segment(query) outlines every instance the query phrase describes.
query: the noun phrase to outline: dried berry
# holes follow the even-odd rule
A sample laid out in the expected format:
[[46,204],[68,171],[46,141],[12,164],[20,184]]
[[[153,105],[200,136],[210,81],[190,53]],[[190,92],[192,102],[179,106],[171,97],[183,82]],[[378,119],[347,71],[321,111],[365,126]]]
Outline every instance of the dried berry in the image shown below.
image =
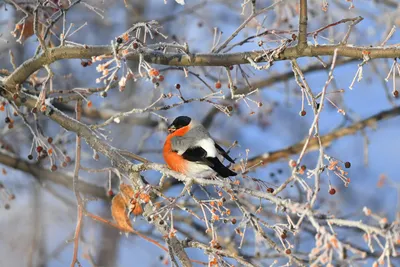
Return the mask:
[[65,162],[69,163],[70,161],[71,163],[71,158],[68,156],[65,157]]
[[134,49],[137,49],[138,48],[138,44],[135,42],[132,44]]
[[51,171],[55,172],[57,170],[57,166],[56,165],[52,165],[51,167]]
[[50,145],[53,141],[53,138],[52,137],[48,137],[48,140],[47,140]]
[[164,81],[165,77],[162,75],[161,74],[158,78],[159,83],[160,82]]
[[289,255],[291,254],[291,249],[286,249],[285,252],[288,256]]
[[300,113],[300,116],[305,116],[306,115],[306,111],[304,110],[303,109]]
[[113,190],[108,190],[107,192],[107,196],[111,197],[115,195],[114,194]]
[[274,189],[272,188],[267,188],[267,192],[269,193],[273,193],[274,191]]
[[175,88],[179,90],[181,87],[181,85],[179,84],[175,84]]
[[41,146],[37,146],[36,149],[37,152],[39,153],[43,151],[43,147]]
[[393,95],[395,98],[399,97],[399,92],[396,90],[393,91]]
[[345,162],[344,166],[345,164],[345,168],[350,168],[351,167],[351,163],[349,162]]
[[331,188],[329,191],[330,196],[331,195],[334,195],[336,192],[335,188]]

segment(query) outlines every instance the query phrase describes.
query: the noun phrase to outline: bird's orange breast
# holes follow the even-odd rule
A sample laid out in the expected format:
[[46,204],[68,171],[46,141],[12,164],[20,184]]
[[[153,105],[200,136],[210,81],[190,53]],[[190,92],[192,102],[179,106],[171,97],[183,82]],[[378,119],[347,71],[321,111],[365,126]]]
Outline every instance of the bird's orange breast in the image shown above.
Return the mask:
[[163,149],[163,156],[165,161],[169,168],[175,171],[186,174],[187,162],[181,155],[180,155],[176,152],[172,151],[172,149],[171,138],[175,136],[182,136],[186,134],[190,129],[190,128],[191,127],[187,126],[181,128],[170,134],[166,137],[166,140]]

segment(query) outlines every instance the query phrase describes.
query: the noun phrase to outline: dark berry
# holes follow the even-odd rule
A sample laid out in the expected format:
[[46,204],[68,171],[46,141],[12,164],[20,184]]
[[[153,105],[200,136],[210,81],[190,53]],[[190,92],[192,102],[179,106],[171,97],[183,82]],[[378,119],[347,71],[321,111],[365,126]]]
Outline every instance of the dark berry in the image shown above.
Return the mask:
[[136,49],[138,48],[138,45],[135,41],[133,44],[133,48]]
[[65,157],[65,162],[69,163],[70,161],[71,163],[71,158],[68,156]]
[[41,146],[37,146],[36,149],[36,150],[39,154],[42,150],[43,152],[43,147]]
[[5,123],[10,123],[11,121],[12,120],[8,117],[5,118]]
[[233,66],[231,66],[233,65],[229,66],[229,70],[233,70]]
[[67,167],[67,163],[65,162],[63,162],[62,165],[63,168]]
[[305,116],[306,115],[306,111],[304,110],[303,109],[300,113],[300,116]]
[[329,194],[334,195],[336,192],[337,191],[333,188],[332,187],[329,191]]
[[88,66],[88,62],[84,61],[81,61],[81,65],[84,67],[87,67]]
[[285,233],[284,231],[281,235],[282,240],[283,239],[286,239],[287,237],[286,231]]
[[121,44],[123,41],[124,40],[120,37],[118,37],[116,41],[117,41],[118,44]]
[[33,159],[33,155],[31,154],[29,154],[28,157],[29,160],[32,160]]
[[345,168],[350,168],[351,167],[351,163],[349,162],[345,162],[344,166],[345,164]]
[[306,170],[306,166],[304,165],[302,165],[301,168],[302,171],[305,171]]
[[101,92],[100,96],[104,98],[107,97],[107,92],[103,91],[104,92]]
[[175,88],[179,90],[181,87],[181,85],[179,84],[175,84]]
[[291,249],[286,249],[285,252],[288,256],[289,255],[291,254]]
[[48,140],[47,140],[50,145],[53,141],[53,138],[52,137],[48,137]]
[[395,91],[394,89],[393,94],[395,98],[399,97],[399,93],[396,89]]
[[108,196],[111,197],[115,194],[114,193],[112,190],[108,190],[107,193]]
[[234,217],[231,221],[232,224],[236,224],[237,221]]
[[269,193],[273,193],[274,191],[274,189],[272,188],[267,188],[267,192]]
[[6,203],[4,206],[5,209],[8,210],[10,209],[10,204]]
[[52,165],[51,167],[51,171],[55,172],[57,170],[57,166],[56,165]]

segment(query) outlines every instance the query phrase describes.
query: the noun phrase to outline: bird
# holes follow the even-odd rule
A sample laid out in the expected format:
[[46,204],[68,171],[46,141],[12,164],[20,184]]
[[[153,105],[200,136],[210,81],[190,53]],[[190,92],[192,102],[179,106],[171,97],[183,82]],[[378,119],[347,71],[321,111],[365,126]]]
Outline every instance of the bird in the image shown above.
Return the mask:
[[163,156],[165,161],[169,168],[173,170],[191,177],[200,178],[214,178],[219,176],[225,178],[238,175],[237,173],[231,170],[220,161],[224,158],[233,164],[235,162],[222,147],[215,142],[205,127],[200,123],[187,116],[178,116],[168,128],[168,133],[163,149]]

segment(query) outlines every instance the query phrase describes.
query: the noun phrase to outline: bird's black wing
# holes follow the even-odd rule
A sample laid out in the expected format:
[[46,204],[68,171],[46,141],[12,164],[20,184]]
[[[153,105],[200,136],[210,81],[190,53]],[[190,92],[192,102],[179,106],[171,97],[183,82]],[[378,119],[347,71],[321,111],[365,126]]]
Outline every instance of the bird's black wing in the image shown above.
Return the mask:
[[189,147],[182,155],[182,157],[186,160],[194,162],[196,162],[208,165],[209,165],[211,168],[213,164],[207,160],[207,151],[205,150],[201,147]]
[[221,163],[217,157],[207,157],[207,151],[200,147],[189,147],[182,155],[182,157],[186,160],[198,163],[207,165],[221,176],[225,178],[230,176],[234,176],[238,174],[232,171]]
[[215,142],[215,147],[222,156],[230,162],[232,163],[236,163],[235,162],[228,154],[223,148],[216,143]]

